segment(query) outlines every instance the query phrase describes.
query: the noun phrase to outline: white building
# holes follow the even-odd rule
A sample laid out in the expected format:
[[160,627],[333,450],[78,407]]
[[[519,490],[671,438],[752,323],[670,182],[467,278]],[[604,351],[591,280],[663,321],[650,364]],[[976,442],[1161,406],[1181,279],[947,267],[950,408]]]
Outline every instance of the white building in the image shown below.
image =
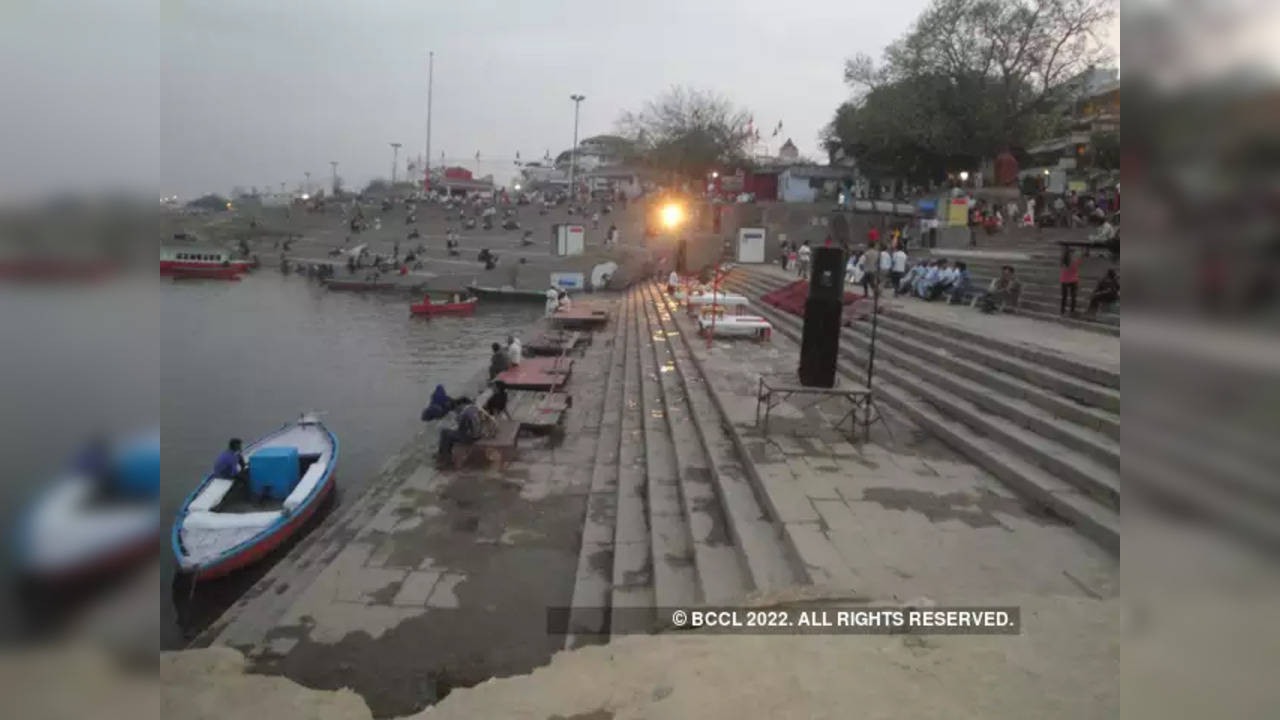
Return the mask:
[[778,178],[778,199],[783,202],[799,202],[808,203],[817,201],[823,195],[834,197],[847,177],[851,181],[856,179],[856,171],[850,168],[810,165],[793,165],[782,170]]

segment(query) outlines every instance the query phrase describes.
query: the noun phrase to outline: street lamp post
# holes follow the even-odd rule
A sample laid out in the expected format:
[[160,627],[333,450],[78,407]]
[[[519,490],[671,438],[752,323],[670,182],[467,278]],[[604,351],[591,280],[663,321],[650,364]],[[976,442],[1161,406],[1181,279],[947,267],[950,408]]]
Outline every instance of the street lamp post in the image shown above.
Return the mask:
[[310,186],[311,178],[311,171],[305,171],[304,173],[306,180],[305,188],[304,189],[304,193],[309,195],[311,191],[311,184]]
[[571,162],[569,182],[569,188],[571,203],[576,194],[576,187],[575,183],[576,169],[576,153],[578,138],[579,116],[580,103],[585,99],[585,96],[580,94],[573,94],[569,97],[575,104],[574,125],[573,144],[571,152]]
[[430,191],[430,170],[431,146],[432,112],[433,73],[434,59],[434,51],[429,51],[428,78],[427,109],[426,132],[426,152],[424,164],[424,191]]
[[336,171],[339,164],[338,161],[330,161],[331,169],[331,189],[333,194],[337,195],[338,190],[337,175]]
[[396,182],[396,177],[398,161],[398,152],[402,144],[398,142],[393,142],[389,144],[393,149],[393,161],[391,171],[391,184],[393,189]]

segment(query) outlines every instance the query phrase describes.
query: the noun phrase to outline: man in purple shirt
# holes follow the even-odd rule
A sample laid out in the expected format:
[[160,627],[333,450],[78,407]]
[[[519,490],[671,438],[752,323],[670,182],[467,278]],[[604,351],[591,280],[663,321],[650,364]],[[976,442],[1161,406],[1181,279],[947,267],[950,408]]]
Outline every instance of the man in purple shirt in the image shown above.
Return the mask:
[[244,479],[246,475],[246,463],[241,455],[242,441],[238,438],[233,438],[229,441],[227,449],[223,451],[216,460],[213,472],[214,477],[230,479]]

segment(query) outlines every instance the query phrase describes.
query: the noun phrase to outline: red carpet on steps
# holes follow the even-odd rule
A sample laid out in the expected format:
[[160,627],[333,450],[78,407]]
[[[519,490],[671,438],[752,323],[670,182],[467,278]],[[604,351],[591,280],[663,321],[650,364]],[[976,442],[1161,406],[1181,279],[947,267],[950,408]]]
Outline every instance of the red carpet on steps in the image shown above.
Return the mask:
[[[805,303],[808,297],[809,289],[808,280],[798,280],[790,284],[766,293],[760,297],[761,301],[795,315],[803,317]],[[856,300],[861,300],[862,296],[846,291],[843,296],[843,303],[847,306],[851,304]]]

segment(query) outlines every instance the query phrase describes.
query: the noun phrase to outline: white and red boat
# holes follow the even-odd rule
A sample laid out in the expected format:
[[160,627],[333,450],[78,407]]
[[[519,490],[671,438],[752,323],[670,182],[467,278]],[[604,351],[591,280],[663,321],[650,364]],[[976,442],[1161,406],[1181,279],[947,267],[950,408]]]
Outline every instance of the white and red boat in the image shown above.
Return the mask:
[[206,248],[194,247],[162,247],[160,251],[160,275],[173,275],[184,271],[189,276],[199,276],[193,273],[207,273],[216,271],[241,273],[248,272],[254,265],[252,260],[242,258],[233,259],[227,251],[215,248]]
[[[338,448],[337,438],[313,415],[307,414],[243,449],[251,477],[249,482],[208,475],[182,506],[172,529],[171,544],[180,571],[200,581],[221,577],[261,560],[295,534],[314,514],[334,488]],[[292,477],[271,496],[254,492],[255,455],[277,467],[282,459],[290,464],[289,472]]]

